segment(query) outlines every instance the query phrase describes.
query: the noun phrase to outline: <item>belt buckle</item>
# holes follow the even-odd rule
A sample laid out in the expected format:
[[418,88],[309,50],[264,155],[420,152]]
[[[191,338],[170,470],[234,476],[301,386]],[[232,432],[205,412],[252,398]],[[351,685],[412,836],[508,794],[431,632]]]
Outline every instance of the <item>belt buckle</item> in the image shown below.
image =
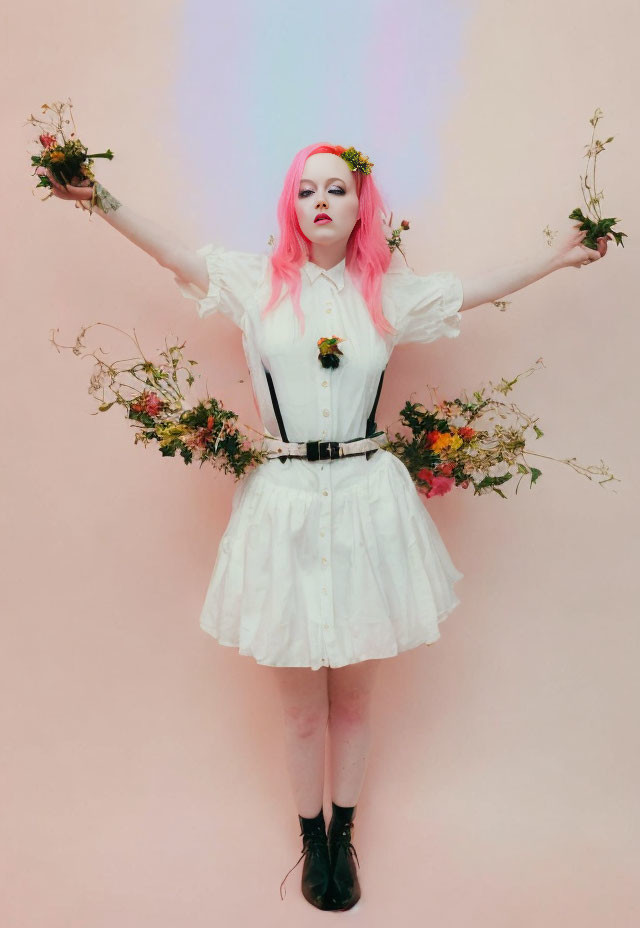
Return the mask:
[[333,459],[339,457],[339,442],[335,441],[310,441],[306,443],[307,459],[311,461]]

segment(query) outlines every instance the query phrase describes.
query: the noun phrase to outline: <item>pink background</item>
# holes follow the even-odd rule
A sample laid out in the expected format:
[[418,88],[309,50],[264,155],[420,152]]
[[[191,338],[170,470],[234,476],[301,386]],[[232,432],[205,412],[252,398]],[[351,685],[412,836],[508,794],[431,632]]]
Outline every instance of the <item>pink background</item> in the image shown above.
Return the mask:
[[[296,814],[285,770],[279,702],[269,671],[202,633],[197,621],[234,489],[233,478],[137,447],[118,411],[98,415],[87,391],[91,362],[54,349],[49,336],[71,345],[82,326],[100,321],[136,332],[150,353],[168,337],[185,339],[210,392],[256,427],[239,332],[221,316],[200,321],[167,272],[104,222],[56,199],[40,204],[29,164],[35,133],[24,121],[45,102],[71,97],[80,137],[97,151],[110,146],[117,156],[95,173],[117,197],[197,246],[209,240],[247,250],[263,248],[275,226],[275,201],[283,173],[297,148],[325,139],[361,148],[376,161],[396,218],[412,218],[405,248],[417,272],[450,269],[464,277],[545,249],[542,229],[568,230],[596,106],[605,111],[596,135],[616,138],[597,163],[605,215],[616,215],[629,238],[591,268],[558,272],[513,295],[506,313],[489,304],[464,313],[461,338],[399,348],[390,362],[377,421],[389,426],[408,396],[435,384],[443,397],[516,375],[543,357],[546,369],[520,383],[511,398],[538,418],[544,434],[535,451],[588,464],[604,459],[621,482],[601,488],[554,461],[542,461],[543,477],[508,500],[457,491],[427,504],[464,579],[457,587],[462,603],[441,627],[441,641],[384,662],[375,697],[375,736],[354,833],[364,897],[351,917],[363,924],[489,928],[638,925],[638,814],[637,453],[638,237],[637,4],[581,2],[414,4],[297,4],[294,29],[287,29],[289,4],[108,3],[35,2],[5,12],[1,52],[4,141],[3,254],[3,465],[2,816],[0,920],[4,928],[130,928],[220,924],[301,925],[322,917],[299,895],[300,866],[289,878],[283,904],[278,884],[301,851]],[[129,347],[99,327],[89,344],[125,358]],[[334,51],[335,63],[319,69],[316,54]]]

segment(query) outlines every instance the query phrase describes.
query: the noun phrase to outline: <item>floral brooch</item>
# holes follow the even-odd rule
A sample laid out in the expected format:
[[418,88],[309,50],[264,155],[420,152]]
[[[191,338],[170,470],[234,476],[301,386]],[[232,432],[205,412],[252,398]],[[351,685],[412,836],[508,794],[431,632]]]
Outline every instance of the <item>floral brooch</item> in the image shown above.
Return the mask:
[[319,350],[318,358],[324,368],[337,368],[340,362],[340,358],[343,354],[337,344],[345,340],[334,335],[335,336],[320,338],[317,343]]

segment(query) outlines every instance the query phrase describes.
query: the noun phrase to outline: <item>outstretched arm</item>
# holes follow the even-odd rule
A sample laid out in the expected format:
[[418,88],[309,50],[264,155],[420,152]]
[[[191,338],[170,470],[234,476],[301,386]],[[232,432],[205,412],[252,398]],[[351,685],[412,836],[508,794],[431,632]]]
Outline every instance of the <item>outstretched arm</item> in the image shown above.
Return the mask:
[[[173,274],[187,283],[193,283],[206,293],[209,279],[205,258],[180,240],[171,230],[164,228],[154,221],[145,217],[129,206],[123,204],[100,184],[104,210],[97,201],[93,211],[115,229],[157,261],[161,266],[171,270]],[[59,183],[48,168],[39,168],[36,173],[46,175],[52,183],[52,193],[60,199],[77,201],[83,209],[88,209],[88,203],[92,195],[90,183],[87,178],[78,185],[63,185]]]
[[516,263],[487,272],[469,279],[462,279],[464,298],[460,311],[468,310],[477,306],[496,301],[527,286],[554,271],[564,267],[581,267],[599,259],[606,254],[608,236],[598,238],[598,250],[588,248],[580,243],[588,232],[579,230],[579,224],[556,248]]

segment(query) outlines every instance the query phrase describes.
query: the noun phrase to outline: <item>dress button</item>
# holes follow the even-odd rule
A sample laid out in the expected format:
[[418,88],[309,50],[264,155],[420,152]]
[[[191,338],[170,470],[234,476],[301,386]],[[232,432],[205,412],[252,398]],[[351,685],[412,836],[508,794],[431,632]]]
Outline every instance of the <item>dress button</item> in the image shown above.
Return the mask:
[[322,589],[322,593],[325,594],[326,594],[327,590],[326,587],[323,587]]
[[323,416],[327,417],[331,414],[330,413],[329,409],[323,409]]
[[327,558],[325,557],[322,558],[322,562],[325,566],[327,563]]
[[326,313],[330,313],[332,312],[332,308],[327,308],[326,311]]
[[328,385],[328,381],[324,380],[321,385],[324,387],[327,387]]
[[328,623],[327,625],[326,623],[323,627],[326,629],[330,628],[329,627]]
[[325,436],[327,434],[326,431],[327,430],[323,430],[321,434],[323,436]]
[[322,491],[322,494],[325,496],[329,495],[328,494],[328,492],[326,489]]
[[320,536],[323,537],[324,537],[325,534],[324,531],[320,531]]

